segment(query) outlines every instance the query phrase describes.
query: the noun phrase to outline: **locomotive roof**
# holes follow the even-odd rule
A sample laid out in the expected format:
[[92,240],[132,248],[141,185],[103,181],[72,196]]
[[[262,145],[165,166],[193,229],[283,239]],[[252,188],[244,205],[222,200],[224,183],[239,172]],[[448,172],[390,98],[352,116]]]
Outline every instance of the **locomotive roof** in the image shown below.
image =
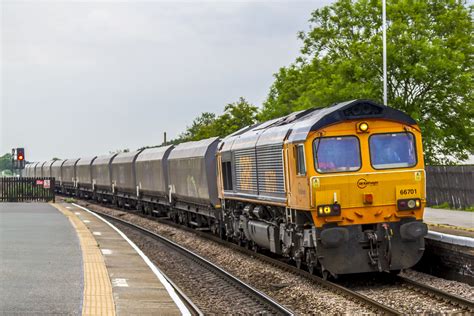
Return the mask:
[[336,123],[348,120],[377,118],[400,122],[410,125],[417,124],[412,118],[403,112],[387,106],[375,103],[374,101],[362,99],[359,99],[335,104],[324,108],[316,108],[295,112],[283,117],[275,119],[244,128],[230,135],[224,139],[223,151],[234,149],[248,148],[250,146],[258,146],[282,143],[287,136],[289,142],[298,142],[306,140],[308,133]]

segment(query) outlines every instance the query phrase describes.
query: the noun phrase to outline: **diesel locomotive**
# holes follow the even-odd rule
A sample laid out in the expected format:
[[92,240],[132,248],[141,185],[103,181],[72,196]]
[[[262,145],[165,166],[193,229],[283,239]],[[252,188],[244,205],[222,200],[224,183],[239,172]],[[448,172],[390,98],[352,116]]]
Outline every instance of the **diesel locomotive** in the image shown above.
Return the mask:
[[367,100],[353,100],[327,107],[299,111],[283,117],[244,128],[222,139],[216,138],[113,155],[31,164],[26,167],[26,176],[51,176],[56,178],[57,190],[63,193],[110,203],[126,208],[138,209],[148,214],[167,216],[180,223],[207,230],[257,251],[261,249],[292,259],[298,267],[305,266],[311,272],[319,271],[323,276],[379,271],[397,272],[415,265],[422,255],[427,227],[422,221],[425,202],[425,175],[420,127],[410,116],[398,110]]

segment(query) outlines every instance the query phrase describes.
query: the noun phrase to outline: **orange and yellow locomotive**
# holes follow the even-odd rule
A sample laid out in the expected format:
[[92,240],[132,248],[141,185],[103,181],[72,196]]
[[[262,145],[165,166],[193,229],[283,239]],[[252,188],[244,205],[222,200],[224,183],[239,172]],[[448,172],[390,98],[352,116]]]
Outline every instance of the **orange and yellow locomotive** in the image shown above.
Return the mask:
[[297,265],[306,264],[310,271],[320,270],[324,276],[375,271],[396,271],[413,266],[422,257],[427,226],[422,222],[425,200],[425,173],[420,129],[414,120],[403,112],[366,100],[355,100],[323,108],[303,111],[243,129],[223,139],[218,148],[218,182],[225,233],[239,242],[255,248],[261,247],[294,259]]

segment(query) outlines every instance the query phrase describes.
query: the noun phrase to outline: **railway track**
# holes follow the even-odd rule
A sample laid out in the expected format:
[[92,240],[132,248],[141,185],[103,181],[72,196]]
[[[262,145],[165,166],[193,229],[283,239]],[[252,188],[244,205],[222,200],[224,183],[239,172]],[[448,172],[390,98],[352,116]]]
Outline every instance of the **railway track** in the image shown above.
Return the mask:
[[[325,280],[304,270],[299,269],[285,262],[271,258],[265,255],[259,254],[229,242],[224,241],[217,237],[212,235],[197,231],[198,235],[208,238],[237,250],[248,254],[254,256],[263,261],[274,265],[293,273],[304,277],[316,282],[349,298],[359,300],[366,306],[374,311],[381,312],[385,314],[405,314],[405,312],[397,310],[385,304],[336,283]],[[427,285],[401,276],[388,275],[388,278],[394,278],[400,285],[427,297],[434,297],[455,307],[457,307],[462,311],[474,313],[474,302],[463,298],[459,296],[448,293]],[[160,220],[160,222],[169,224],[177,228],[184,227],[167,220]],[[185,227],[186,230],[196,232],[195,230]]]
[[461,297],[456,295],[451,294],[430,286],[410,279],[405,277],[399,276],[395,276],[396,281],[404,286],[413,290],[428,295],[426,296],[435,297],[440,300],[447,302],[450,304],[470,313],[474,313],[474,302]]
[[[269,263],[275,266],[297,275],[302,276],[319,284],[330,290],[338,293],[351,300],[356,300],[373,311],[385,314],[400,315],[405,313],[376,300],[372,299],[367,296],[342,285],[329,281],[323,279],[304,270],[299,269],[285,262],[271,258],[267,256],[247,249],[221,239],[216,236],[177,224],[167,219],[153,218],[153,219],[165,224],[194,233],[200,236],[214,241],[238,251],[257,258],[262,261]],[[400,276],[387,275],[389,280],[427,297],[435,298],[456,307],[461,311],[472,313],[474,310],[474,302],[453,294],[448,293],[422,283]]]
[[[138,234],[154,241],[153,248],[162,254],[166,252],[166,256],[173,263],[173,267],[176,272],[186,272],[182,276],[188,287],[197,288],[199,293],[212,293],[225,297],[229,308],[227,312],[251,314],[293,315],[293,312],[258,290],[245,283],[211,262],[191,251],[164,237],[144,228],[124,220],[104,213],[90,210],[110,221],[120,229],[125,231],[128,236],[135,235],[135,239],[139,238]],[[205,314],[216,311],[208,309],[213,307],[217,309],[217,306],[209,306],[209,304],[200,304],[200,302],[193,299],[194,293],[186,294]],[[176,276],[179,280],[179,275],[172,276],[165,271],[177,284]],[[182,290],[185,287],[181,285]],[[197,299],[200,299],[199,294]]]
[[[227,247],[255,258],[278,268],[299,276],[301,276],[318,284],[329,290],[338,294],[349,300],[358,302],[361,305],[366,307],[374,312],[383,314],[396,315],[404,314],[407,312],[390,306],[381,300],[372,298],[356,290],[353,290],[348,287],[329,281],[323,279],[304,270],[299,269],[289,263],[269,257],[266,255],[258,253],[221,239],[217,236],[180,225],[164,218],[157,218],[153,217],[152,219],[161,223],[183,230],[188,231],[199,236],[216,242]],[[474,312],[474,302],[453,294],[448,293],[422,283],[400,276],[387,275],[387,280],[391,283],[396,283],[400,286],[417,293],[421,296],[426,296],[426,298],[434,298],[457,308],[457,311],[470,313]],[[138,213],[134,213],[142,217],[151,218]],[[101,211],[96,213],[104,215]]]
[[334,292],[344,297],[349,300],[358,302],[361,305],[376,313],[390,315],[401,315],[398,311],[388,306],[378,302],[364,295],[350,289],[317,276],[284,262],[253,251],[242,247],[227,241],[223,240],[216,236],[210,234],[177,224],[167,219],[157,218],[153,218],[153,219],[165,224],[194,233],[204,238],[209,239],[226,246],[227,247],[258,259],[273,266],[299,276],[301,276],[318,284],[332,292]]

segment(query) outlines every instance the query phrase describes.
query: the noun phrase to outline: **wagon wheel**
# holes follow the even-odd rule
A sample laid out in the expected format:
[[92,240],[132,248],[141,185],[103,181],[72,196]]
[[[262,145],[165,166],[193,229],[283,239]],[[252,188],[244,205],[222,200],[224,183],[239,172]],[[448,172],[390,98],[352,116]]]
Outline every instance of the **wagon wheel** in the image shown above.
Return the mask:
[[299,258],[295,258],[295,263],[297,268],[300,269],[301,269],[302,261],[302,259],[298,257]]
[[325,281],[326,280],[329,278],[330,274],[328,270],[323,270],[322,273],[322,277]]
[[252,246],[252,250],[256,253],[260,252],[259,251],[259,246],[257,244],[253,243]]

